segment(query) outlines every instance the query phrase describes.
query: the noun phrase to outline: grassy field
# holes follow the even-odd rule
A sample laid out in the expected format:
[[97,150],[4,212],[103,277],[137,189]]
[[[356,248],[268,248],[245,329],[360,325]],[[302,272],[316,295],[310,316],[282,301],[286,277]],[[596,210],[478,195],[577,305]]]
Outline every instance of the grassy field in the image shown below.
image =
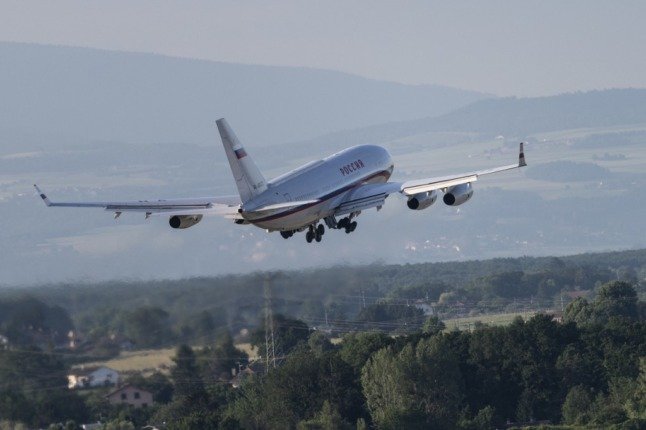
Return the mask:
[[89,367],[94,366],[106,366],[120,372],[125,372],[136,371],[146,373],[151,373],[156,370],[160,370],[164,371],[170,368],[172,364],[171,358],[175,352],[175,348],[167,348],[163,349],[157,349],[133,351],[128,351],[122,352],[119,356],[109,360],[91,363],[87,363],[83,366]]
[[[145,374],[149,374],[155,371],[167,372],[173,363],[171,358],[175,355],[175,348],[165,348],[163,349],[154,349],[122,352],[119,356],[109,360],[83,364],[85,367],[102,366],[106,366],[120,372],[140,372]],[[249,343],[237,344],[237,348],[247,353],[252,360],[258,357],[257,352]]]
[[[155,371],[167,372],[173,363],[171,358],[175,355],[175,348],[167,348],[163,349],[157,349],[122,352],[118,357],[105,361],[87,363],[83,366],[89,367],[94,366],[106,366],[118,371],[126,373],[133,372],[140,372],[144,374],[149,374]],[[489,325],[500,326],[510,324],[516,317],[520,316],[525,319],[531,318],[537,312],[521,312],[517,313],[508,313],[483,315],[471,317],[448,319],[444,320],[447,330],[470,330],[474,328],[477,321],[478,322]],[[259,355],[259,351],[248,343],[242,343],[235,346],[240,350],[246,352],[251,359],[257,359]],[[342,338],[334,338],[331,343],[338,344],[342,342]]]
[[491,326],[503,326],[511,324],[515,318],[519,317],[519,316],[526,320],[534,316],[538,312],[532,311],[527,312],[507,313],[482,315],[471,317],[449,319],[443,320],[447,330],[472,330],[477,322]]

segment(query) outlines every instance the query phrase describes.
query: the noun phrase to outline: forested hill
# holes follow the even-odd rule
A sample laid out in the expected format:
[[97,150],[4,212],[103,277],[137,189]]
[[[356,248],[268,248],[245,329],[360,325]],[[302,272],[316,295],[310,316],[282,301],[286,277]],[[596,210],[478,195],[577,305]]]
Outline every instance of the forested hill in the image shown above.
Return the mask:
[[[273,428],[324,429],[443,429],[472,430],[502,428],[578,429],[582,428],[643,429],[646,423],[646,304],[643,300],[646,284],[646,250],[555,258],[527,258],[406,266],[378,266],[159,282],[46,287],[27,290],[39,299],[15,293],[0,296],[0,414],[5,428],[77,429],[77,422],[109,421],[104,428],[136,428],[164,424],[168,430],[194,428],[256,429]],[[139,409],[110,404],[105,398],[111,387],[68,390],[67,376],[83,369],[69,369],[73,363],[112,365],[104,360],[118,356],[120,360],[145,356],[156,353],[148,349],[176,346],[172,364],[121,373],[128,384],[153,393],[154,405]],[[507,323],[479,313],[494,308],[516,311]],[[454,322],[465,314],[479,318],[462,330]],[[271,300],[264,300],[263,284],[274,286]],[[273,318],[262,319],[267,301],[271,303]],[[266,322],[271,320],[271,342],[267,336]],[[566,304],[557,298],[567,295],[573,300]],[[553,313],[557,299],[563,312]],[[528,313],[527,304],[538,306]],[[432,306],[432,315],[422,312]]]
[[512,97],[481,100],[443,115],[398,122],[392,122],[364,128],[336,133],[311,140],[312,145],[338,142],[341,147],[351,142],[355,144],[367,142],[386,142],[394,139],[434,132],[472,132],[509,137],[525,137],[534,133],[591,127],[596,128],[637,124],[646,124],[646,89],[614,89],[597,91],[570,93],[547,97],[529,98],[520,98]]
[[314,137],[329,132],[392,121],[439,115],[485,97],[480,93],[433,85],[414,86],[373,80],[338,72],[304,68],[259,66],[176,58],[150,54],[109,51],[93,49],[0,42],[0,93],[3,99],[0,108],[0,137],[5,137],[8,144],[23,134],[40,136],[54,148],[75,137],[82,144],[92,139],[144,143],[174,142],[210,144],[215,138],[214,120],[227,117],[241,138],[257,147],[264,145]]
[[5,288],[0,291],[0,298],[28,294],[49,304],[65,308],[76,321],[97,318],[98,313],[107,315],[114,309],[112,317],[119,312],[144,306],[155,306],[167,310],[174,321],[180,321],[207,311],[235,329],[257,324],[264,305],[263,282],[270,278],[273,289],[274,308],[278,312],[301,318],[313,325],[327,315],[344,323],[357,320],[367,307],[379,304],[444,303],[447,317],[463,313],[477,314],[535,309],[553,309],[572,299],[563,292],[592,292],[597,285],[613,280],[626,280],[640,286],[646,277],[646,249],[562,257],[525,257],[472,261],[397,265],[341,266],[305,271],[269,273],[159,281],[118,281],[93,284],[69,283],[21,288]]

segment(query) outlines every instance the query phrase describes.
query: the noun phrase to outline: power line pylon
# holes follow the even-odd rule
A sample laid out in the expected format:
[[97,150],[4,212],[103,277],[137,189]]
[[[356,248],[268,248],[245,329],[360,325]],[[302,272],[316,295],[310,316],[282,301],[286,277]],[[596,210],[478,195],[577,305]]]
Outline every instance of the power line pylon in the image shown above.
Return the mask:
[[267,274],[264,278],[263,284],[265,303],[265,319],[264,323],[265,327],[265,356],[266,366],[265,370],[267,374],[270,368],[276,368],[275,346],[273,314],[271,300],[271,278]]

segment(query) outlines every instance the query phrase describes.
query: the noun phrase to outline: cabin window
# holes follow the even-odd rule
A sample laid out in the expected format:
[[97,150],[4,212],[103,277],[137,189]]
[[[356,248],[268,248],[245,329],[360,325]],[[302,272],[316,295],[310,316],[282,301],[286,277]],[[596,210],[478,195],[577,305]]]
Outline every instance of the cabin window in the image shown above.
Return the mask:
[[138,399],[140,398],[140,394],[139,392],[135,392],[134,395],[134,399]]
[[121,393],[121,400],[126,400],[127,398],[127,393]]

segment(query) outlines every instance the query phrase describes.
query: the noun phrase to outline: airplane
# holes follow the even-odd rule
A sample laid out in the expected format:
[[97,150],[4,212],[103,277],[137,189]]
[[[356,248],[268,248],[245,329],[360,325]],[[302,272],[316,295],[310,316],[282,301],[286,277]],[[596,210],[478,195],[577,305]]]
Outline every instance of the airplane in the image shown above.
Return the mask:
[[313,161],[268,181],[264,177],[225,119],[221,118],[216,121],[221,140],[240,196],[229,196],[181,199],[98,202],[53,202],[35,185],[36,190],[47,207],[97,207],[114,212],[115,220],[124,212],[144,212],[146,220],[151,216],[168,216],[170,228],[177,229],[189,228],[200,222],[204,215],[219,215],[231,219],[237,224],[250,224],[270,232],[278,231],[286,240],[298,232],[306,231],[305,238],[308,243],[321,241],[326,229],[344,230],[348,235],[357,228],[356,218],[362,211],[372,208],[381,209],[390,194],[400,194],[407,198],[407,206],[412,210],[424,210],[435,203],[439,192],[443,193],[443,202],[449,206],[458,206],[470,200],[474,193],[473,184],[482,176],[526,166],[523,143],[520,143],[518,163],[484,170],[453,175],[398,182],[389,182],[394,169],[392,157],[384,147],[368,144],[351,147],[319,160]]

